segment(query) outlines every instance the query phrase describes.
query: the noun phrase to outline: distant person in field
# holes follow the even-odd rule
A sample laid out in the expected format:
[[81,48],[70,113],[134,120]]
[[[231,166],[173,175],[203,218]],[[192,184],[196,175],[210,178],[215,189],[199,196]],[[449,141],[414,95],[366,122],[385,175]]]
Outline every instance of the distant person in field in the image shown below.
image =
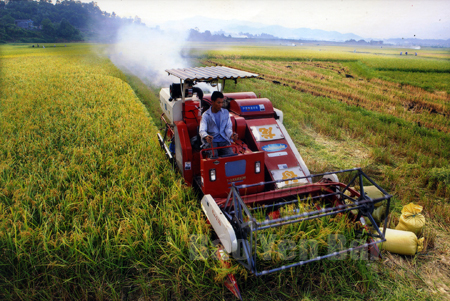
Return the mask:
[[[233,133],[231,120],[228,111],[222,108],[224,101],[224,96],[221,92],[215,91],[211,97],[212,105],[202,116],[199,131],[200,136],[202,139],[204,148],[210,148],[211,146],[216,147],[227,146],[231,144],[231,140],[235,140],[238,138],[236,133]],[[226,148],[215,150],[213,156],[217,156],[217,150],[219,156],[227,156],[233,154],[232,148]]]

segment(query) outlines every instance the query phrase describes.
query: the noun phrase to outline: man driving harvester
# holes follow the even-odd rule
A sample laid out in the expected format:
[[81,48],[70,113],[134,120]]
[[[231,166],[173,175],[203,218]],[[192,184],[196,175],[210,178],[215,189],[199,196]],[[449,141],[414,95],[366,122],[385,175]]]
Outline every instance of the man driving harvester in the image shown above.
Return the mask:
[[[211,97],[212,105],[202,116],[199,131],[200,136],[204,142],[204,148],[211,148],[211,143],[214,148],[217,147],[228,146],[231,144],[231,140],[235,141],[238,137],[236,133],[233,133],[231,120],[228,111],[222,108],[224,101],[224,95],[218,91],[214,91]],[[213,156],[217,157],[217,150],[219,156],[229,156],[234,154],[231,147],[214,150]]]

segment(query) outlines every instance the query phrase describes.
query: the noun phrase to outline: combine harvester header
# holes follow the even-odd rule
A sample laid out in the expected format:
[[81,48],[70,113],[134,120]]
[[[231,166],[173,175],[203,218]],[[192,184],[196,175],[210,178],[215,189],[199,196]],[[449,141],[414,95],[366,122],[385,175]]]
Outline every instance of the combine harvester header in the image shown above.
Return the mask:
[[[179,78],[180,82],[160,90],[160,106],[164,113],[161,118],[165,125],[164,133],[157,136],[168,158],[178,169],[188,185],[197,186],[203,194],[201,206],[226,252],[246,268],[257,276],[263,275],[364,248],[374,256],[380,256],[377,244],[385,241],[385,230],[381,231],[372,215],[375,209],[383,202],[385,210],[384,215],[388,216],[391,196],[380,187],[359,168],[316,174],[311,174],[283,124],[283,112],[275,108],[268,98],[258,98],[254,92],[224,93],[224,109],[228,110],[234,132],[239,138],[229,146],[234,154],[224,157],[211,157],[214,148],[204,149],[198,132],[202,114],[212,105],[211,96],[194,85],[201,82],[206,82],[223,90],[226,80],[236,81],[242,78],[257,78],[256,74],[225,67],[199,67],[180,69],[167,69],[168,74]],[[276,228],[347,212],[361,236],[366,237],[366,242],[350,248],[268,269],[259,269],[257,262],[257,245],[260,233]],[[240,293],[233,275],[229,275],[225,285],[240,299]],[[340,183],[337,175],[351,172],[350,182],[346,184]],[[377,195],[364,193],[364,184],[374,185]],[[306,204],[312,209],[305,211],[300,209],[300,204]],[[257,220],[262,211],[265,218]],[[285,217],[279,213],[290,211]],[[385,218],[383,230],[387,228]]]

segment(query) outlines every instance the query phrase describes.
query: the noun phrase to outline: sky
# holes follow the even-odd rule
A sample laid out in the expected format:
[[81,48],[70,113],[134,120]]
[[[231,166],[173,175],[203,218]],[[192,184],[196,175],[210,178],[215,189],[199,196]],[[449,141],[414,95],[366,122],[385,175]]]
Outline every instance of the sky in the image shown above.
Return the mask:
[[[121,17],[133,17],[138,16],[149,26],[160,25],[163,29],[165,23],[175,20],[180,20],[196,16],[216,19],[219,24],[223,20],[240,20],[261,23],[269,25],[279,25],[290,28],[303,28],[320,29],[328,31],[337,31],[341,33],[353,33],[364,38],[384,39],[393,38],[446,39],[450,39],[450,0],[444,0],[328,0],[195,0],[95,0],[101,9],[110,13],[114,12]],[[201,32],[209,28],[200,28]]]

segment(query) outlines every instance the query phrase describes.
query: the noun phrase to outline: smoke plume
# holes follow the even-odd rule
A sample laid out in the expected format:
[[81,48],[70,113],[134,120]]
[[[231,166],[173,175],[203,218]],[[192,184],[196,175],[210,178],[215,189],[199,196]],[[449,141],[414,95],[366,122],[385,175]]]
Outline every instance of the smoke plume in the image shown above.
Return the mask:
[[117,42],[111,45],[109,51],[109,56],[112,62],[123,71],[127,72],[139,77],[145,83],[154,86],[167,86],[171,83],[180,81],[178,79],[168,75],[164,70],[169,69],[191,67],[189,60],[183,57],[183,52],[188,51],[186,40],[189,32],[169,32],[147,27],[143,25],[131,24],[121,27],[118,31],[117,38]]

